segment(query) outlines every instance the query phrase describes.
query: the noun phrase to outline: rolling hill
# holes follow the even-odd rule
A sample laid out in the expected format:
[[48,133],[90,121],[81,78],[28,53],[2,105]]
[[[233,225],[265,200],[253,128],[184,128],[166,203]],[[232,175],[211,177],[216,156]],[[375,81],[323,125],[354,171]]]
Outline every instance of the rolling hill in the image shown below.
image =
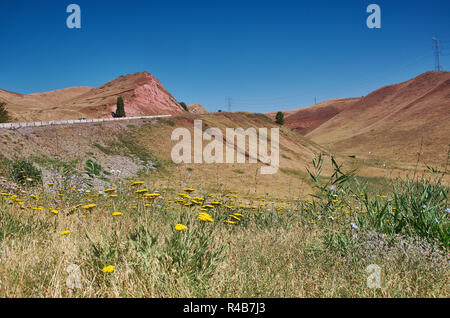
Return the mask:
[[325,101],[309,107],[300,109],[287,115],[285,120],[285,124],[292,129],[304,135],[310,132],[338,114],[348,106],[361,99],[358,98],[347,98],[345,99],[334,99]]
[[392,162],[410,162],[414,161],[421,146],[422,159],[431,162],[445,162],[450,141],[450,128],[448,124],[450,120],[450,72],[439,71],[432,71],[420,75],[406,82],[383,87],[361,98],[342,99],[332,100],[302,109],[287,115],[285,121],[287,126],[303,134],[308,138],[324,146],[340,153],[362,157],[375,156],[388,159]]
[[90,87],[74,87],[53,91],[26,95],[0,90],[0,101],[5,103],[9,112],[16,121],[37,121],[60,120],[83,118],[100,118],[111,117],[111,112],[115,111],[117,96],[123,96],[125,103],[125,109],[127,116],[138,116],[168,114],[179,114],[184,112],[182,107],[154,76],[146,72],[121,76],[96,88]]

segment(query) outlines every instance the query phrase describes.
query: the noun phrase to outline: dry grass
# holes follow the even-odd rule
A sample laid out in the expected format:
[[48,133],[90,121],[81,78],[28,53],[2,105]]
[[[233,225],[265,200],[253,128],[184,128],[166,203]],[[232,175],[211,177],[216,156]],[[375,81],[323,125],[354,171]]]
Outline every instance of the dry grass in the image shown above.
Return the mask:
[[[368,188],[361,189],[352,184],[353,192],[346,188],[320,196],[304,169],[321,147],[284,128],[280,132],[280,171],[275,175],[260,176],[258,164],[209,165],[205,164],[177,165],[170,164],[171,132],[176,127],[192,128],[193,119],[201,119],[210,127],[275,127],[265,116],[250,114],[211,114],[196,117],[185,115],[154,123],[134,122],[130,125],[107,125],[83,127],[65,127],[58,131],[66,142],[56,142],[54,130],[28,129],[1,135],[5,141],[0,148],[6,155],[31,154],[51,157],[55,154],[61,155],[60,160],[85,159],[88,152],[106,167],[113,156],[121,154],[138,162],[142,159],[158,162],[161,167],[142,178],[149,192],[157,192],[161,195],[150,201],[137,194],[127,179],[115,179],[117,198],[92,189],[88,192],[60,185],[18,189],[13,193],[4,189],[0,199],[0,297],[449,297],[448,248],[437,247],[438,261],[430,259],[429,250],[418,245],[404,251],[392,242],[398,233],[431,241],[438,238],[444,243],[448,227],[448,200],[434,199],[427,203],[429,236],[417,234],[423,224],[414,224],[422,195],[414,180],[409,186],[417,192],[394,187],[393,177],[404,177],[410,170],[380,168],[377,160],[345,159],[348,169],[359,169],[357,181],[368,182]],[[376,247],[391,241],[391,248],[399,253],[387,254],[376,249],[370,257],[359,255],[366,249],[352,234],[376,231],[388,236],[376,240]],[[175,201],[186,186],[195,187],[192,197],[200,196],[207,202],[219,201],[222,205],[207,209],[215,222],[203,222],[198,219],[200,206],[190,198],[179,203]],[[368,288],[366,267],[371,264],[380,265],[382,284],[380,289]],[[404,214],[408,225],[393,224],[392,217],[399,208],[399,199],[411,202]],[[76,274],[76,267],[80,270],[80,288],[69,288],[65,281]],[[325,165],[320,181],[326,181],[334,169]],[[440,184],[435,188],[448,196],[448,185]],[[179,232],[174,229],[176,224],[186,224],[187,230]],[[105,273],[101,270],[108,265],[116,266],[113,272]],[[80,205],[95,203],[95,208],[86,211]],[[23,148],[10,147],[11,143],[22,144]],[[242,214],[239,221],[229,215]],[[121,216],[111,216],[116,211],[123,212]],[[358,229],[351,228],[350,223],[358,224]],[[369,213],[360,211],[366,205]],[[38,200],[32,199],[31,194],[38,195]],[[60,234],[67,230],[72,232],[67,235]],[[309,194],[319,195],[315,200]],[[228,225],[225,220],[237,222]],[[439,225],[443,230],[440,237]]]
[[[85,193],[69,189],[63,190],[28,189],[25,194],[2,195],[0,206],[0,237],[1,241],[0,266],[0,296],[5,297],[449,297],[448,263],[434,263],[412,253],[407,259],[374,254],[371,259],[358,258],[357,245],[333,245],[326,239],[332,235],[351,235],[350,221],[359,222],[359,231],[370,230],[371,213],[359,214],[359,199],[343,196],[339,201],[349,200],[351,213],[347,214],[338,205],[329,212],[336,220],[327,219],[324,207],[334,203],[324,198],[312,201],[307,198],[285,201],[280,198],[231,193],[227,190],[200,190],[200,186],[180,203],[175,202],[183,188],[170,189],[158,188],[152,180],[147,179],[148,191],[160,193],[155,199],[146,199],[134,192],[146,186],[131,187],[126,183],[115,191],[117,198],[95,192]],[[371,263],[381,267],[381,289],[368,289],[366,267]],[[215,222],[204,222],[198,219],[200,205],[218,200],[222,205],[207,209]],[[73,264],[79,267],[81,288],[69,288],[65,281],[74,274],[69,270]],[[374,197],[373,202],[384,200],[393,208],[392,193],[385,199]],[[110,264],[116,267],[112,273],[105,273],[101,270]],[[187,230],[178,232],[174,228],[176,224],[186,224]],[[76,205],[93,203],[97,206],[89,210]],[[448,225],[448,216],[442,210],[441,221]],[[197,196],[204,199],[203,204],[193,203]],[[234,213],[242,214],[239,221],[229,215]],[[448,250],[439,250],[442,255],[448,260]],[[234,220],[236,224],[225,224],[224,220]],[[114,211],[120,211],[124,215],[112,216]],[[325,215],[321,222],[317,218],[318,213]],[[30,197],[31,192],[38,196],[37,200]],[[51,213],[51,209],[58,209],[58,214]],[[60,234],[67,230],[72,232],[67,235]],[[31,209],[41,206],[42,210]],[[66,196],[57,196],[57,192]]]

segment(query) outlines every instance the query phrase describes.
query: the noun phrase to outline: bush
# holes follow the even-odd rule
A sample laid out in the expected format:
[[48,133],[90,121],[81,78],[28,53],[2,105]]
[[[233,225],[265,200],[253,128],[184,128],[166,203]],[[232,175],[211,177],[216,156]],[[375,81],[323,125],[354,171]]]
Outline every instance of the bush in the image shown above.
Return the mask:
[[88,159],[85,164],[85,172],[90,178],[94,178],[95,176],[99,176],[102,170],[102,169],[101,165],[95,162],[90,159]]
[[99,178],[99,179],[104,181],[109,182],[108,178],[106,176],[110,175],[111,174],[107,171],[99,164],[90,159],[88,159],[85,164],[84,169],[85,174],[90,178],[84,180],[85,184],[90,187],[92,187],[95,178]]
[[29,185],[40,184],[42,180],[41,170],[35,167],[32,162],[24,159],[16,161],[11,164],[10,178],[14,181],[21,184],[25,185]]
[[281,112],[277,112],[276,117],[276,123],[280,125],[284,125],[284,114]]
[[0,102],[0,123],[5,123],[10,121],[11,119],[5,106],[7,104],[5,103]]

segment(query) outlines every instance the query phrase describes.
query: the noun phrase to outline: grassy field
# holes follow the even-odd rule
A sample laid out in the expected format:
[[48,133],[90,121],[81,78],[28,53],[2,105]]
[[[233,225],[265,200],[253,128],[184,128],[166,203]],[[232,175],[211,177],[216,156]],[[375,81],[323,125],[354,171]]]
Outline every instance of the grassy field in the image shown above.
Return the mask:
[[[200,184],[180,184],[174,181],[172,186],[159,187],[153,176],[139,180],[122,180],[116,187],[102,191],[83,188],[66,187],[62,184],[28,185],[15,192],[0,189],[0,297],[449,297],[449,221],[448,186],[443,184],[439,176],[389,181],[356,177],[343,171],[333,158],[314,157],[308,172],[314,191],[311,195],[287,200],[270,195],[260,196],[230,189],[204,187]],[[321,175],[324,167],[335,172],[328,176]],[[298,174],[293,170],[286,170],[285,174]]]

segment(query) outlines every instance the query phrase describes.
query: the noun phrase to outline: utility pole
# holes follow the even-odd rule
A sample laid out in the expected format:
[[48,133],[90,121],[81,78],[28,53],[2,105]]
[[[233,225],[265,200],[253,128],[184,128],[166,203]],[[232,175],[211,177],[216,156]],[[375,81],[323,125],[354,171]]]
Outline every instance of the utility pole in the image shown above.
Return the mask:
[[227,98],[228,102],[228,112],[232,113],[231,112],[231,98],[229,97]]
[[440,40],[434,37],[432,39],[435,43],[435,47],[434,45],[435,51],[435,70],[437,71],[441,71],[442,69],[441,65],[440,64]]
[[314,104],[317,104],[317,97],[315,96],[314,100]]

